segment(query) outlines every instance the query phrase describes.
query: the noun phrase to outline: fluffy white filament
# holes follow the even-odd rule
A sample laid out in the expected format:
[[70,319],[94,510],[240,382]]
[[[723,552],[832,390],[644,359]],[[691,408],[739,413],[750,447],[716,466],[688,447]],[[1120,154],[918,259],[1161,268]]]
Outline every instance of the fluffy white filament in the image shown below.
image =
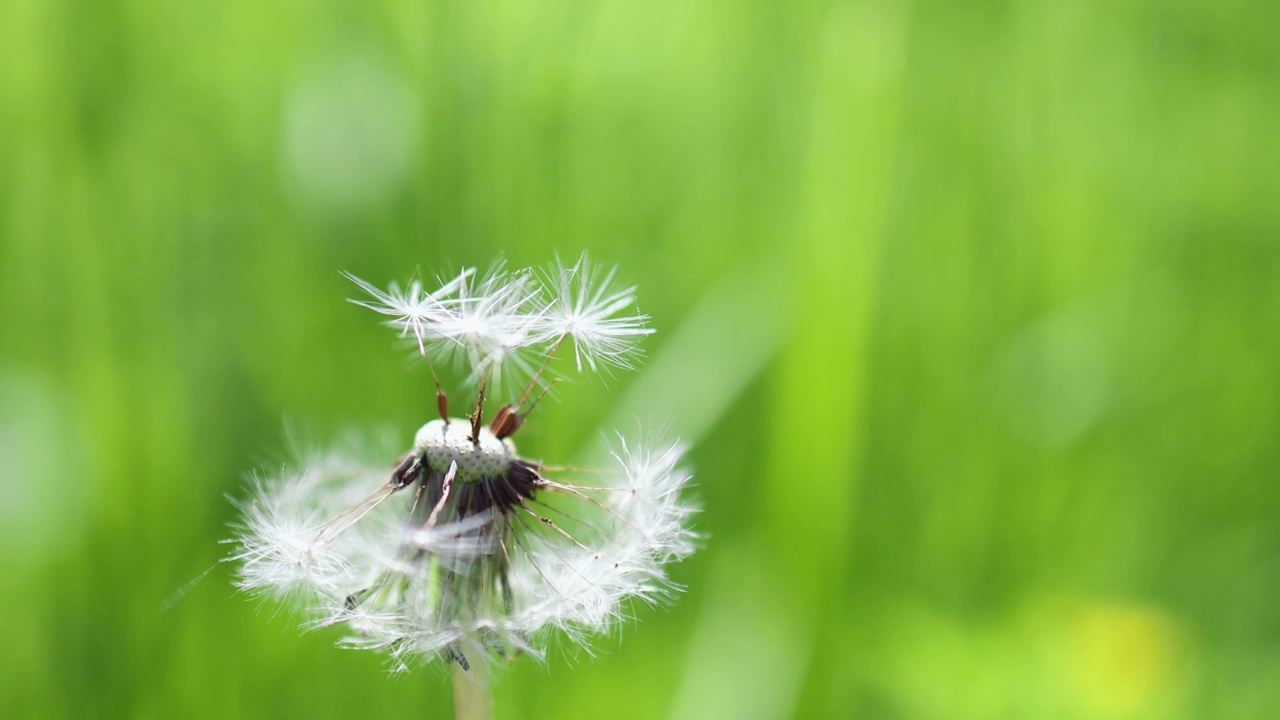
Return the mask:
[[640,338],[653,331],[645,327],[648,316],[630,311],[635,305],[634,288],[617,288],[614,270],[598,268],[583,254],[573,266],[559,262],[545,273],[526,270],[508,271],[501,263],[481,278],[474,268],[466,268],[433,292],[426,292],[416,280],[404,290],[394,283],[386,292],[352,275],[347,276],[372,298],[352,301],[388,317],[386,323],[404,337],[414,337],[419,353],[430,359],[464,359],[475,377],[499,378],[504,369],[512,368],[527,376],[537,360],[556,351],[563,342],[571,340],[577,370],[603,371],[612,368],[630,368]]
[[[406,528],[405,521],[413,494],[407,491],[382,503],[338,534],[326,533],[329,526],[385,483],[386,467],[331,455],[301,459],[299,469],[284,469],[272,477],[256,479],[251,496],[240,503],[244,514],[233,559],[239,562],[240,588],[294,604],[310,614],[312,628],[340,624],[348,628],[347,646],[388,650],[400,670],[416,659],[430,659],[461,643],[488,653],[520,651],[540,658],[546,631],[561,630],[578,640],[608,631],[625,614],[629,597],[652,603],[665,598],[673,589],[664,566],[693,552],[695,536],[688,523],[696,508],[680,496],[691,475],[680,463],[685,448],[679,443],[644,445],[620,439],[609,470],[589,476],[590,486],[550,481],[539,497],[552,496],[545,505],[530,503],[531,509],[572,526],[570,540],[517,509],[517,517],[503,517],[492,511],[429,528]],[[468,613],[453,617],[442,611],[438,573],[442,567],[457,573],[480,573],[504,551],[484,528],[503,521],[514,524],[514,547],[508,547],[511,604],[508,609],[493,586],[474,597],[458,598],[472,605]],[[352,607],[347,599],[381,583],[383,591]]]

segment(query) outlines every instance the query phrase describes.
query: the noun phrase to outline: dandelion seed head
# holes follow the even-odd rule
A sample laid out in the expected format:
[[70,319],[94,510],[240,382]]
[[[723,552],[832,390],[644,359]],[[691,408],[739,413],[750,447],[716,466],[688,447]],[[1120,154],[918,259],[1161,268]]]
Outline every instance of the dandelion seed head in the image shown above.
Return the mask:
[[473,440],[470,435],[471,429],[468,421],[459,419],[444,420],[439,419],[430,421],[421,427],[415,436],[414,447],[425,454],[427,464],[434,470],[443,473],[449,469],[451,463],[457,463],[457,482],[472,482],[485,477],[497,477],[506,474],[515,456],[515,447],[511,440],[497,438],[489,427],[481,427],[477,438]]
[[[541,659],[549,635],[557,633],[581,644],[613,627],[630,612],[628,600],[657,604],[679,589],[667,578],[666,565],[692,554],[697,537],[689,525],[697,508],[681,497],[692,476],[684,462],[685,445],[653,435],[618,436],[611,449],[612,463],[585,482],[520,455],[512,438],[548,388],[548,368],[560,350],[573,353],[575,369],[599,373],[629,367],[648,318],[634,313],[635,289],[617,287],[614,271],[594,266],[584,256],[571,266],[559,262],[548,271],[508,270],[500,264],[483,276],[467,267],[432,291],[417,281],[383,290],[349,275],[370,298],[354,301],[376,312],[430,362],[463,362],[477,387],[468,418],[445,418],[445,393],[440,389],[439,416],[419,427],[406,453],[394,462],[342,451],[304,455],[295,464],[258,477],[243,502],[232,559],[239,564],[239,588],[304,610],[307,628],[344,627],[343,646],[384,651],[397,671],[437,658],[467,666],[518,653]],[[485,409],[486,389],[496,387],[502,373],[520,375],[526,384],[497,409]]]

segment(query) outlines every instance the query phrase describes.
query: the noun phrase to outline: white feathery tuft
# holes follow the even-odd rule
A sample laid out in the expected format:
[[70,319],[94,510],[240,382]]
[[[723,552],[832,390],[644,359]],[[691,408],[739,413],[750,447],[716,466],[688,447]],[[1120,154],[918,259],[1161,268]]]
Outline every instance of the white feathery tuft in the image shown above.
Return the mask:
[[585,362],[593,372],[609,367],[631,369],[630,357],[636,352],[639,339],[653,331],[645,326],[647,315],[622,313],[636,305],[635,287],[615,288],[616,269],[604,270],[592,264],[584,252],[573,266],[566,266],[561,261],[545,281],[554,298],[539,322],[544,332],[557,343],[564,338],[572,338],[577,369],[582,372]]
[[428,344],[446,338],[440,331],[440,327],[454,315],[458,302],[456,295],[464,288],[475,271],[471,267],[461,270],[458,276],[447,282],[434,292],[425,293],[419,280],[412,280],[404,291],[394,281],[385,292],[348,272],[343,274],[372,297],[372,301],[351,299],[353,303],[390,317],[386,324],[399,331],[401,337],[413,336],[421,354],[426,355]]
[[417,280],[403,290],[395,282],[385,291],[353,275],[345,274],[373,299],[351,301],[391,318],[386,323],[404,337],[414,337],[420,355],[447,363],[460,359],[468,366],[472,379],[498,379],[507,367],[528,378],[535,371],[534,357],[548,357],[566,340],[572,341],[576,370],[598,372],[632,368],[640,339],[653,331],[645,326],[649,316],[631,312],[636,303],[634,287],[616,288],[616,270],[594,265],[584,253],[572,266],[559,262],[542,273],[529,270],[507,271],[501,262],[478,280],[475,268],[466,268],[435,291],[427,293]]

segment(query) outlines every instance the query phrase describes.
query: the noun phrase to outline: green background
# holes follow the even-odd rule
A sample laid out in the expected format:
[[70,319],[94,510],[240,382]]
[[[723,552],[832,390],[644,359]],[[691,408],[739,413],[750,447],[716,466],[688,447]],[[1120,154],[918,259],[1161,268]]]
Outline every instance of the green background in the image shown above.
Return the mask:
[[0,309],[0,706],[15,717],[448,717],[447,672],[387,676],[382,657],[334,648],[332,633],[299,634],[296,619],[234,594],[225,564],[164,610],[172,594],[219,559],[248,470],[280,461],[288,427],[322,441],[350,428],[390,427],[405,440],[434,412],[428,380],[352,297],[344,269],[380,284],[505,258],[518,267],[589,251],[635,285],[655,328],[641,372],[573,382],[522,431],[522,452],[567,462],[605,431],[646,417],[692,440],[704,549],[671,571],[688,589],[671,608],[646,609],[587,653],[558,648],[546,666],[519,660],[501,674],[495,693],[499,718],[1265,718],[1280,714],[1280,333],[1280,60],[1276,4],[1235,2],[741,2],[737,0],[562,2],[18,0],[0,7]]

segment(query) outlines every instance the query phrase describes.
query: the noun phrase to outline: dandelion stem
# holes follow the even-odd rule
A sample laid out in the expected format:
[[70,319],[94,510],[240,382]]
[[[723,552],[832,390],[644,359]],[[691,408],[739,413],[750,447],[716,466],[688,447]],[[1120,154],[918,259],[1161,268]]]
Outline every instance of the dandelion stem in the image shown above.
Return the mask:
[[492,716],[490,702],[488,676],[488,664],[484,659],[478,658],[475,662],[470,663],[470,669],[465,669],[457,662],[452,663],[452,669],[455,720],[490,720]]

